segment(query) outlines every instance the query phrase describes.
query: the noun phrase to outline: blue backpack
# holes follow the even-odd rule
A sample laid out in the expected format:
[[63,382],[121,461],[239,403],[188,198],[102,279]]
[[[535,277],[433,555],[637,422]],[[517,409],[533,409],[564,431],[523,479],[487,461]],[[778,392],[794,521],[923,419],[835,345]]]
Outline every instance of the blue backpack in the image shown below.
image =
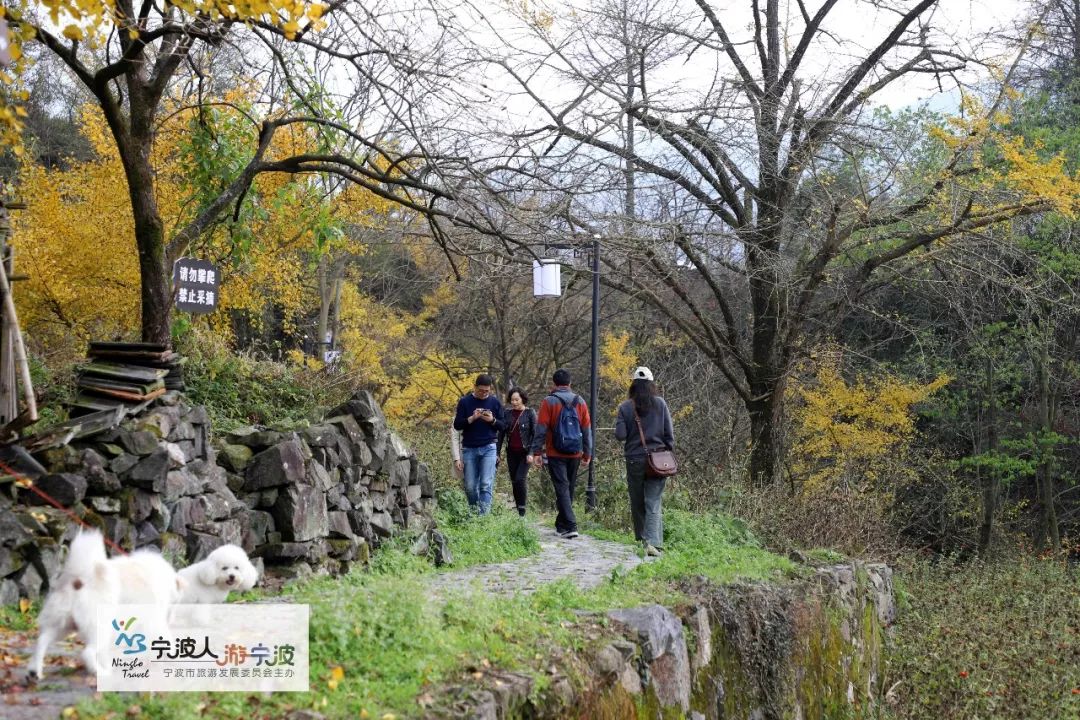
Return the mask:
[[559,453],[568,454],[576,454],[583,452],[583,437],[579,419],[576,409],[579,399],[576,394],[572,402],[568,403],[560,396],[552,394],[563,405],[557,420],[552,430],[553,434],[552,439],[554,449]]

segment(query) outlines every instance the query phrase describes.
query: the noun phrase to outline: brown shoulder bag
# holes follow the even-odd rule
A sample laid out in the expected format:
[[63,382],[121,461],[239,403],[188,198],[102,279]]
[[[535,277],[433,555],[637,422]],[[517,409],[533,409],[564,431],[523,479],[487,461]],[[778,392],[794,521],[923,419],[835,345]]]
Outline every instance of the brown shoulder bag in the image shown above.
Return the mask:
[[667,449],[655,451],[649,451],[639,416],[634,407],[634,414],[642,445],[646,453],[646,472],[648,476],[666,478],[676,475],[678,471],[678,464],[673,452]]

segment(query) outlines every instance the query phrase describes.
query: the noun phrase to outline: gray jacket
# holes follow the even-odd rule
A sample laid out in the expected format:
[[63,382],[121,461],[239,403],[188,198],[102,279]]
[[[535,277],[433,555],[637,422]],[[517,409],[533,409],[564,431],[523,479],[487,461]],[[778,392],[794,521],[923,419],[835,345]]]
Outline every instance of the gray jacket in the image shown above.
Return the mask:
[[[663,449],[674,450],[674,438],[671,414],[663,398],[654,396],[652,410],[640,418],[643,432],[650,451]],[[618,409],[615,431],[616,438],[624,442],[624,456],[629,460],[645,461],[646,453],[642,445],[635,417],[633,401],[628,399],[621,403]]]

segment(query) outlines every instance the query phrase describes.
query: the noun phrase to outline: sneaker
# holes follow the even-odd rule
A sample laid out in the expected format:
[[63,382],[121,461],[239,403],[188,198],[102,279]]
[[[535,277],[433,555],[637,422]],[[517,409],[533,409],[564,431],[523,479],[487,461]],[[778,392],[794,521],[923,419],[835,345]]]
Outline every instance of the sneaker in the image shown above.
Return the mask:
[[647,544],[645,548],[645,555],[653,557],[658,557],[662,556],[662,549],[657,548],[653,546]]
[[560,533],[560,537],[564,539],[573,539],[579,537],[579,532],[571,530],[566,532]]

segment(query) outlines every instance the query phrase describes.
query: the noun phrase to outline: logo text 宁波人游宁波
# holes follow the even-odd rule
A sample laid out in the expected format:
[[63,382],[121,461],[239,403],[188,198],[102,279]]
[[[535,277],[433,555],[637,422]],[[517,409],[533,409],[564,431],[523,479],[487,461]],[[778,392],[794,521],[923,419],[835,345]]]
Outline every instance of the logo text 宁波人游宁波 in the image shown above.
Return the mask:
[[179,605],[171,607],[167,613],[149,606],[112,606],[106,621],[112,632],[113,641],[98,648],[106,655],[99,664],[99,690],[224,690],[308,690],[308,608],[304,605],[258,605],[256,614],[252,606],[241,604],[220,605]]

